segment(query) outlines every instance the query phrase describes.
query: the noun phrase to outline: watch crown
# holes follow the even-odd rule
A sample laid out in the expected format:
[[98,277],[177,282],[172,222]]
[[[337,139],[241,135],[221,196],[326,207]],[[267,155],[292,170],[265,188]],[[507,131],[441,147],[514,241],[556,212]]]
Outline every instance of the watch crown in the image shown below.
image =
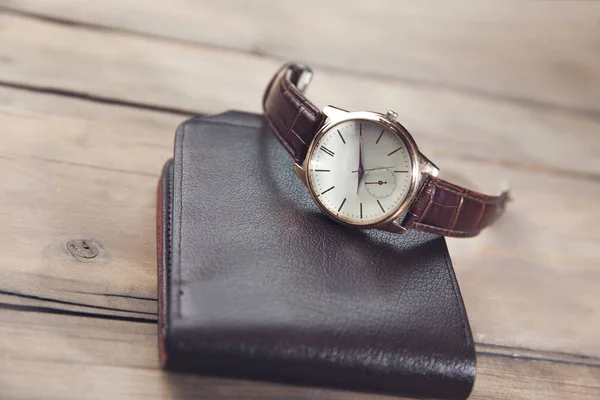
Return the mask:
[[398,115],[395,111],[391,110],[388,110],[386,114],[387,118],[388,118],[395,121],[396,120],[397,120]]

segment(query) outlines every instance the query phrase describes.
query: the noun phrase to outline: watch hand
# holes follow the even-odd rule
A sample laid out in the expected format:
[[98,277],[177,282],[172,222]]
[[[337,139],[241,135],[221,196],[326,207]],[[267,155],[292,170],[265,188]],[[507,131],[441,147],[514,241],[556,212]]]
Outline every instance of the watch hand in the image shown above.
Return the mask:
[[359,129],[359,160],[357,185],[357,189],[356,193],[358,194],[360,185],[360,183],[364,174],[364,172],[362,160],[362,124],[361,124]]
[[357,170],[352,171],[352,173],[355,173],[361,171],[364,173],[365,172],[376,170],[379,170],[392,168],[395,166],[389,166],[385,167],[379,167],[367,169]]
[[365,182],[365,184],[378,184],[380,185],[387,184],[387,181],[378,181],[376,182]]

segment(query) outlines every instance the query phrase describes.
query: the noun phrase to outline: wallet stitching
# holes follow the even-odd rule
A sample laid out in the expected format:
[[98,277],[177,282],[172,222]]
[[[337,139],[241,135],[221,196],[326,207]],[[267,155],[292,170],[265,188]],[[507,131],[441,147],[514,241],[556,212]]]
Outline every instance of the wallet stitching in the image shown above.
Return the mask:
[[[166,232],[167,238],[165,254],[165,264],[166,271],[163,271],[163,284],[168,289],[168,285],[164,279],[164,274],[171,270],[172,264],[171,265],[172,249],[172,221],[173,215],[172,211],[173,187],[173,163],[167,172],[167,177],[166,181],[167,193],[166,201],[163,199],[166,204],[167,217],[166,226]],[[165,296],[171,296],[167,289],[165,291],[167,293],[163,293],[163,301],[165,304],[165,312],[169,302],[165,301]],[[163,232],[163,239],[166,233]],[[166,314],[169,315],[168,311]]]
[[[182,314],[181,305],[181,284],[182,280],[181,267],[181,252],[182,232],[183,210],[183,195],[179,196],[179,228],[178,255],[179,265],[177,266],[178,272],[177,271],[178,276],[177,289],[176,295],[178,302],[177,309],[178,313],[178,317],[181,318]],[[183,189],[184,177],[184,161],[185,159],[183,149],[185,141],[186,132],[187,128],[187,124],[184,124],[183,127],[180,148],[178,152],[181,158],[181,170],[180,185],[179,190],[182,191]]]

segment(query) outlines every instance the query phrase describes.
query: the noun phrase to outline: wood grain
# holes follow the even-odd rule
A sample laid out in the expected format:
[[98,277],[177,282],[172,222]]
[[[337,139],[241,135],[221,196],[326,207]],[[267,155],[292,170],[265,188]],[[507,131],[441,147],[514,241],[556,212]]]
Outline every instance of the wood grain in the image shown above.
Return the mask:
[[[261,111],[260,100],[265,84],[279,65],[279,61],[248,54],[181,44],[118,32],[105,32],[15,16],[0,14],[0,23],[4,40],[0,41],[0,81],[94,96],[132,103],[210,113],[233,109]],[[414,135],[422,149],[435,161],[438,155],[450,153],[462,157],[481,157],[497,163],[569,176],[573,172],[591,179],[600,180],[600,134],[600,119],[588,115],[501,100],[487,99],[438,87],[415,86],[398,80],[356,76],[352,74],[317,69],[310,95],[320,107],[329,104],[352,110],[368,109],[385,110],[392,107],[399,112],[401,121]]]
[[[38,297],[37,305],[80,311],[87,306],[88,312],[151,319],[156,310],[155,275],[154,199],[156,183],[162,164],[172,153],[173,130],[182,117],[11,89],[0,89],[0,126],[4,127],[0,140],[0,184],[3,201],[0,217],[6,223],[0,228],[1,236],[11,239],[0,241],[0,263],[4,266],[0,289],[13,297],[11,303],[22,304],[25,300],[18,294]],[[556,176],[543,172],[529,171],[442,155],[436,159],[448,179],[476,188],[491,189],[480,184],[507,177],[512,184],[514,199],[506,217],[498,226],[475,239],[448,241],[478,343],[599,357],[600,309],[597,292],[600,277],[598,252],[600,211],[596,206],[600,185],[587,179]],[[95,240],[102,249],[98,257],[83,263],[75,259],[64,246],[71,239]],[[561,219],[555,218],[556,209],[561,209]],[[37,299],[27,298],[27,305]]]
[[[189,114],[234,109],[259,111],[263,86],[282,60],[299,58],[315,65],[316,78],[309,94],[320,107],[330,103],[348,109],[396,110],[426,155],[438,163],[444,177],[477,190],[492,191],[498,182],[509,182],[515,199],[502,222],[476,239],[448,241],[477,344],[479,366],[473,399],[595,399],[600,397],[600,270],[600,209],[596,206],[600,193],[600,141],[599,4],[592,2],[497,3],[368,2],[318,2],[319,13],[308,19],[300,7],[315,7],[316,0],[301,3],[225,1],[221,2],[176,0],[166,3],[139,0],[91,2],[64,0],[0,0],[0,311],[0,398],[46,398],[351,399],[388,398],[362,394],[164,373],[158,369],[156,350],[156,277],[154,224],[156,180],[164,161],[172,154],[174,128]],[[99,254],[91,259],[75,258],[67,243],[84,239]]]
[[[156,181],[163,162],[172,155],[173,132],[183,117],[67,99],[58,96],[33,94],[24,91],[0,89],[0,124],[2,131],[0,138],[0,179],[2,204],[0,218],[5,222],[1,228],[0,255],[4,279],[0,285],[0,290],[12,296],[11,303],[35,302],[40,305],[56,308],[98,313],[156,319],[155,257],[155,199]],[[101,249],[97,257],[85,263],[75,259],[65,246],[72,239],[85,239],[96,242]]]
[[457,91],[510,98],[515,100],[585,110],[596,113],[600,110],[600,75],[596,72],[600,61],[600,26],[597,22],[600,17],[600,4],[593,2],[554,1],[550,2],[520,2],[517,7],[509,2],[481,1],[474,3],[466,0],[450,2],[380,0],[367,2],[340,0],[332,1],[306,0],[301,3],[278,1],[200,1],[178,0],[166,2],[150,2],[143,0],[84,2],[69,0],[0,0],[12,9],[52,18],[96,25],[252,53],[282,60],[297,59],[333,70],[351,71],[365,76],[393,77],[417,86],[445,87]]
[[[321,399],[338,400],[389,399],[390,397],[330,390],[286,386],[273,384],[165,373],[159,370],[156,346],[156,326],[149,324],[50,314],[46,313],[3,310],[0,314],[0,378],[2,398],[15,399],[46,398],[75,399],[93,399],[102,398],[121,399],[176,398],[213,400],[217,399]],[[522,399],[594,399],[600,397],[600,368],[573,363],[553,363],[516,357],[512,358],[489,353],[479,355],[478,376],[471,399],[517,398]]]

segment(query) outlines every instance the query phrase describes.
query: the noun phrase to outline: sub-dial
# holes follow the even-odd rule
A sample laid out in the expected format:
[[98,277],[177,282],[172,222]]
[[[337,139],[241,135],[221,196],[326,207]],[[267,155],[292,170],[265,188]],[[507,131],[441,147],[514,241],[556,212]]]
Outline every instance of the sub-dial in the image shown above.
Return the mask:
[[393,193],[396,187],[396,179],[394,173],[388,169],[378,169],[367,172],[364,183],[367,190],[372,196],[379,199],[388,197]]

